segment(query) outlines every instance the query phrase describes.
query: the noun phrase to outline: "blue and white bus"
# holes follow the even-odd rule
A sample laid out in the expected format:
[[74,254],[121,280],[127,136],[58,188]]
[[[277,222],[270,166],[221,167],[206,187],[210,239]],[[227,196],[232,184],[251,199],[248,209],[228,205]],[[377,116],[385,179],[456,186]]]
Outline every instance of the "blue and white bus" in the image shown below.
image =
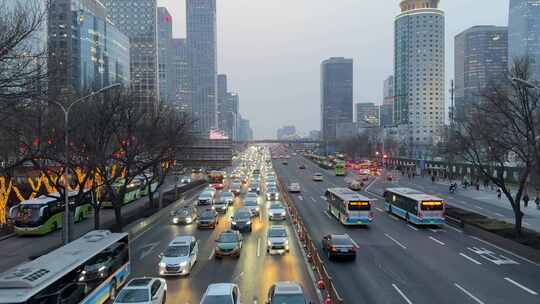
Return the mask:
[[351,190],[346,188],[331,188],[326,191],[325,195],[328,205],[328,212],[337,219],[344,225],[368,225],[373,220],[374,216],[371,210],[371,201],[370,199]]
[[125,283],[130,272],[129,242],[127,233],[113,233],[103,230],[95,230],[72,242],[32,261],[20,265],[0,274],[0,303],[21,304],[74,304],[78,303],[89,304],[99,304],[104,303],[116,296],[117,291]]
[[387,188],[384,193],[385,202],[384,206],[387,211],[400,217],[409,222],[419,225],[443,225],[445,221],[444,216],[444,211],[445,205],[443,199],[439,198],[435,196],[429,195],[417,190],[408,188]]

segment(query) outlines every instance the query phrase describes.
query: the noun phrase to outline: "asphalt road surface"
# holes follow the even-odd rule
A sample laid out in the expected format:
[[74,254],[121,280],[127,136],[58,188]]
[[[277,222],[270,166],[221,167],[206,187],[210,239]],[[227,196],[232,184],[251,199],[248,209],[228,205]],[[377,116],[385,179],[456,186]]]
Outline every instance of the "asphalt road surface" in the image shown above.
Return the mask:
[[[234,204],[225,215],[220,215],[218,227],[214,230],[206,230],[197,229],[196,224],[186,225],[173,225],[169,223],[167,216],[162,218],[141,236],[132,241],[132,277],[143,276],[158,276],[159,254],[164,251],[172,239],[179,235],[193,235],[199,240],[199,250],[198,259],[190,275],[183,277],[166,277],[168,289],[167,294],[167,303],[183,304],[188,303],[198,303],[207,287],[211,283],[233,282],[239,285],[242,303],[265,303],[268,290],[275,281],[297,281],[303,286],[308,297],[315,303],[319,302],[315,288],[300,248],[288,221],[280,222],[288,227],[291,247],[290,252],[283,255],[269,256],[266,252],[268,220],[264,201],[260,196],[261,216],[253,219],[253,232],[244,234],[244,241],[242,251],[239,259],[233,257],[216,260],[214,256],[215,241],[221,232],[230,228],[230,221],[234,208],[242,205],[241,198],[237,198]],[[194,198],[185,202],[193,205]]]
[[[358,228],[346,227],[326,213],[327,206],[323,196],[325,189],[332,187],[345,187],[344,177],[336,177],[304,158],[294,156],[287,165],[275,161],[276,172],[286,183],[299,182],[303,188],[301,194],[291,195],[312,238],[317,241],[320,251],[320,241],[326,233],[347,233],[360,247],[356,261],[350,262],[330,262],[325,257],[327,268],[336,283],[338,291],[346,303],[470,303],[540,303],[540,266],[501,248],[496,247],[482,240],[468,235],[453,227],[445,225],[441,227],[419,227],[411,225],[383,211],[383,198],[369,193],[361,193],[374,199],[373,208],[375,219],[368,228]],[[311,178],[316,171],[324,174],[324,182],[314,182]],[[297,169],[300,163],[306,164],[307,169],[303,170]]]

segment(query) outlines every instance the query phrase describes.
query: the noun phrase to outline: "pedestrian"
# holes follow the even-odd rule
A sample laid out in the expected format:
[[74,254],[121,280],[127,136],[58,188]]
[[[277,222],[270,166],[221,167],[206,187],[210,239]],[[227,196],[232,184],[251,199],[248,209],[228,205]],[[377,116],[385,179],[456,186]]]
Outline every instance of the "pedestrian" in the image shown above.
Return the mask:
[[499,187],[497,190],[497,196],[500,201],[502,194],[502,192],[500,188]]
[[480,183],[478,182],[477,181],[476,186],[477,191],[480,191]]
[[433,184],[435,181],[435,175],[432,175],[432,176],[431,180]]
[[528,206],[528,204],[530,199],[527,193],[526,193],[523,198],[524,203],[524,207],[527,208]]
[[535,202],[538,210],[539,208],[540,210],[540,197],[538,196],[536,196]]

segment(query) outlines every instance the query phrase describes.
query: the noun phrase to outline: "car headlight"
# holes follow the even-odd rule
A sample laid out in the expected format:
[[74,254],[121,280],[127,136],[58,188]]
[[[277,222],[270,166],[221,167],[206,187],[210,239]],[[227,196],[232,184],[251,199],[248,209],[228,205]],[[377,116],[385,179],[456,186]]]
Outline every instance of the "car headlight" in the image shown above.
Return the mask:
[[160,262],[159,265],[159,267],[164,268],[166,267],[166,263],[164,262]]
[[173,217],[173,223],[177,224],[179,221],[179,219],[175,217],[174,219]]
[[256,208],[256,211],[260,211],[260,209],[258,205]]
[[269,239],[268,242],[268,246],[272,246],[272,243]]
[[251,224],[251,221],[247,221],[246,224],[249,225]]
[[285,216],[286,214],[286,212],[284,211],[280,213],[282,214],[280,215]]
[[284,243],[287,245],[288,245],[289,241],[287,238]]
[[180,265],[182,267],[186,266],[187,265],[187,261],[183,261],[185,262],[181,262]]
[[193,219],[191,217],[187,217],[186,220],[187,223],[191,223]]
[[233,224],[231,225],[235,225],[238,224],[234,221],[230,222]]

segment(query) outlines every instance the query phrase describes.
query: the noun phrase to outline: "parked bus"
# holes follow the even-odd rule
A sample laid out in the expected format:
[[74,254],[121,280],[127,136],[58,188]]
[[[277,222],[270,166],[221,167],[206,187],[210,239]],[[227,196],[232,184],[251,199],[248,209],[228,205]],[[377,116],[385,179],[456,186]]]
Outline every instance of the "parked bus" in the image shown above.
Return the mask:
[[[136,200],[142,196],[141,191],[143,188],[143,182],[139,179],[134,178],[131,182],[127,185],[125,194],[123,204],[127,204]],[[112,195],[106,192],[105,191],[102,201],[102,208],[112,208],[113,206],[112,199]],[[113,190],[117,194],[123,186],[124,182],[125,181],[121,180],[112,185]]]
[[[46,196],[45,195],[32,199],[24,201],[17,205],[10,208],[9,215],[14,224],[14,232],[18,235],[44,235],[56,230],[62,226],[65,207],[65,202],[59,193],[53,193]],[[79,222],[87,218],[92,213],[92,207],[90,203],[90,197],[84,197],[81,204],[75,206],[74,221]],[[79,192],[73,191],[68,193],[70,204],[74,204],[76,194]]]
[[[158,184],[159,184],[158,180],[153,180],[152,182],[153,176],[148,174],[145,178],[144,174],[139,176],[135,177],[135,179],[139,180],[141,184],[141,188],[140,190],[139,197],[148,196],[151,188],[152,192],[156,191]],[[152,181],[150,182],[146,181],[148,180]]]
[[351,190],[346,188],[331,188],[326,191],[325,195],[328,205],[328,212],[337,219],[344,225],[368,225],[373,220],[374,216],[371,210],[371,204],[370,199]]
[[335,164],[334,169],[335,176],[345,176],[346,174],[345,163],[341,161],[337,161]]
[[430,195],[429,195],[417,190],[408,188],[387,188],[384,193],[385,201],[385,209],[389,212],[398,216],[412,223],[419,225],[440,225],[444,224],[444,203],[443,199]]
[[112,233],[103,229],[90,232],[78,239],[43,256],[15,267],[0,275],[0,303],[21,304],[45,303],[50,304],[102,304],[115,297],[119,289],[126,281],[130,271],[129,248],[128,233]]

